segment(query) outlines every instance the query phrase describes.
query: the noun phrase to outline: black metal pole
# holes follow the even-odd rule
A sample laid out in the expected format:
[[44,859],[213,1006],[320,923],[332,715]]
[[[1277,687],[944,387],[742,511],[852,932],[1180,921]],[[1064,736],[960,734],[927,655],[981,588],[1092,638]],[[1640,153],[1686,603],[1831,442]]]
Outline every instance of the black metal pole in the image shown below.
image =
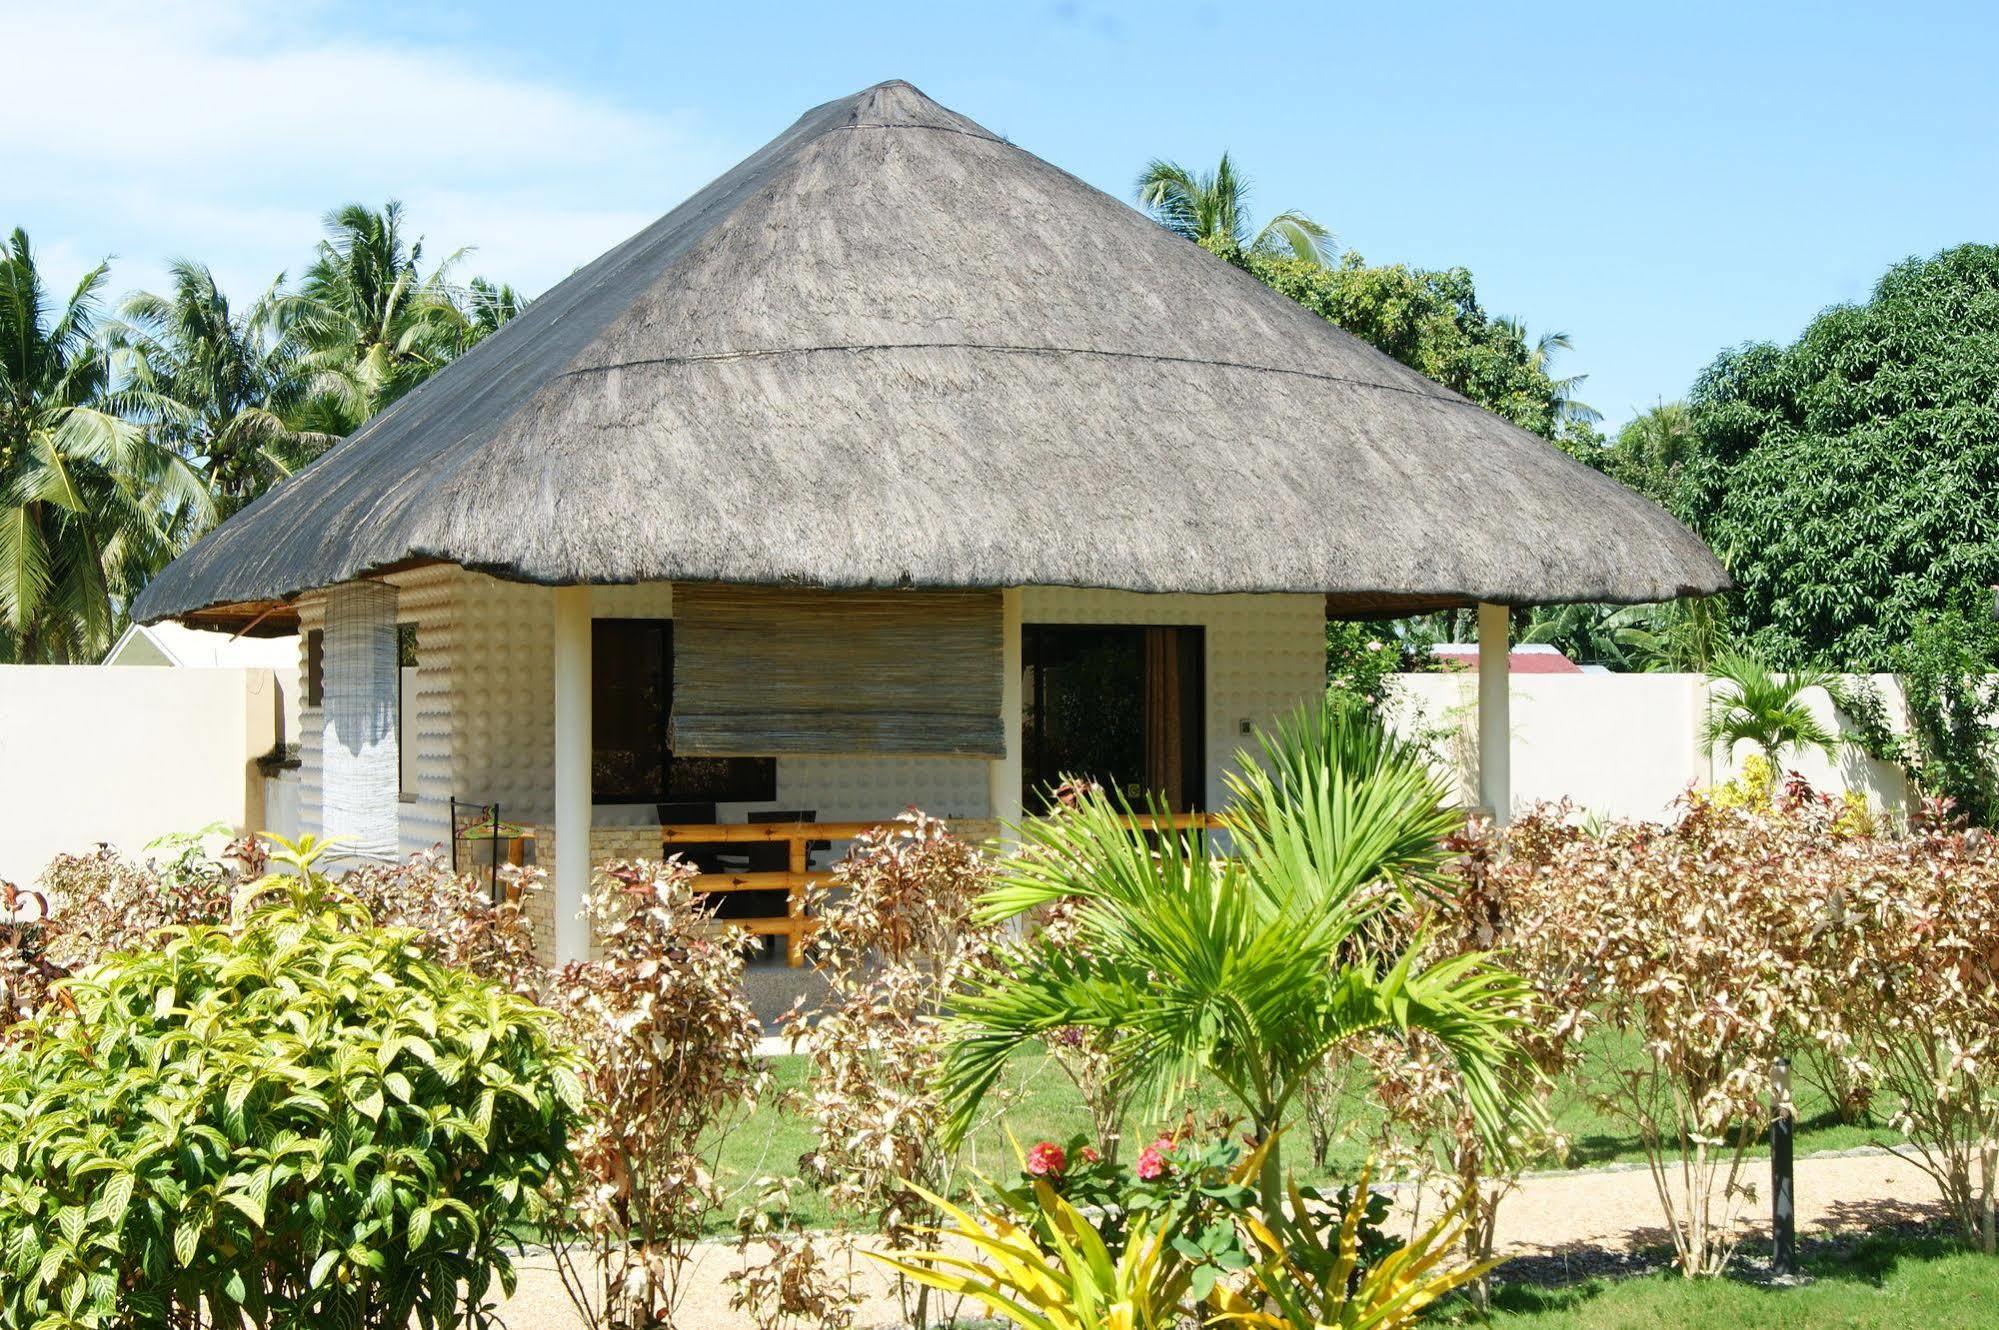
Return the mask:
[[1791,1099],[1791,1067],[1788,1059],[1777,1059],[1772,1068],[1772,1100],[1771,1151],[1773,1190],[1773,1271],[1779,1278],[1795,1278],[1798,1272],[1795,1226],[1794,1143],[1794,1117]]

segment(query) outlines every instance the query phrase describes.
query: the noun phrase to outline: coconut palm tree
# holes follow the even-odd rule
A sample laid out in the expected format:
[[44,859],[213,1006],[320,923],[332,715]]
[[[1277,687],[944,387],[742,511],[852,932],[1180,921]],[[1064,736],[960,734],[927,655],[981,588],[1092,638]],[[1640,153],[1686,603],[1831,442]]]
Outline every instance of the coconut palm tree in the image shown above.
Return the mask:
[[509,284],[492,282],[483,277],[473,277],[456,301],[460,316],[456,351],[461,354],[520,315],[532,303]]
[[1282,211],[1252,233],[1248,208],[1250,182],[1238,173],[1226,151],[1214,173],[1202,173],[1159,158],[1149,163],[1137,181],[1137,201],[1164,227],[1228,259],[1247,253],[1286,253],[1313,263],[1322,263],[1333,234],[1318,222],[1295,210]]
[[1803,699],[1809,689],[1826,687],[1832,678],[1823,672],[1810,669],[1791,671],[1779,677],[1752,655],[1731,650],[1717,657],[1710,679],[1720,687],[1711,698],[1703,724],[1703,739],[1711,751],[1727,756],[1741,743],[1750,742],[1767,758],[1774,773],[1783,772],[1783,753],[1816,747],[1830,759],[1836,759],[1839,740],[1812,712]]
[[93,661],[111,644],[125,599],[174,552],[188,525],[203,521],[209,510],[200,477],[170,450],[158,447],[122,413],[125,405],[110,383],[107,357],[95,336],[108,263],[92,268],[60,306],[50,299],[25,232],[16,228],[0,258],[0,659],[20,663]]
[[1556,420],[1566,423],[1592,425],[1603,420],[1601,412],[1576,397],[1576,391],[1588,375],[1574,375],[1556,378],[1551,369],[1556,355],[1574,350],[1571,336],[1563,331],[1552,331],[1531,337],[1524,322],[1511,316],[1499,316],[1494,323],[1518,340],[1525,352],[1532,368],[1551,382]]
[[1690,412],[1684,402],[1658,402],[1623,426],[1606,454],[1607,470],[1615,478],[1661,503],[1668,503],[1677,492],[1681,472],[1699,443]]
[[461,315],[446,279],[464,250],[425,272],[423,241],[407,237],[403,206],[393,199],[378,212],[355,202],[334,210],[325,217],[326,236],[304,282],[305,303],[295,326],[310,348],[307,361],[315,372],[314,395],[300,419],[321,432],[344,435],[447,363],[458,352]]
[[[1060,900],[1078,900],[1078,946],[1031,939],[1005,957],[954,1005],[957,1040],[944,1077],[960,1133],[1014,1052],[1059,1030],[1081,1028],[1105,1038],[1115,1072],[1143,1107],[1163,1115],[1195,1083],[1217,1086],[1237,1100],[1259,1140],[1271,1141],[1306,1080],[1343,1041],[1370,1030],[1426,1030],[1455,1055],[1477,1117],[1497,1136],[1512,1104],[1513,1030],[1525,996],[1518,979],[1475,956],[1423,966],[1415,949],[1383,955],[1373,942],[1383,912],[1408,909],[1440,880],[1445,836],[1459,823],[1422,754],[1366,716],[1328,700],[1259,739],[1261,761],[1242,755],[1227,814],[1233,857],[1216,858],[1201,835],[1158,836],[1131,828],[1124,806],[1101,793],[1085,793],[1073,808],[1021,828],[1022,846],[983,905],[987,919],[1014,919]],[[1266,1197],[1277,1199],[1282,1172],[1273,1143],[1264,1172]]]
[[235,313],[207,267],[183,260],[171,266],[172,294],[136,293],[121,306],[122,321],[106,332],[119,374],[156,439],[174,448],[200,469],[220,516],[233,512],[332,444],[334,435],[295,428],[288,422],[300,413],[312,382],[296,327],[304,299],[282,290],[282,276],[242,313]]

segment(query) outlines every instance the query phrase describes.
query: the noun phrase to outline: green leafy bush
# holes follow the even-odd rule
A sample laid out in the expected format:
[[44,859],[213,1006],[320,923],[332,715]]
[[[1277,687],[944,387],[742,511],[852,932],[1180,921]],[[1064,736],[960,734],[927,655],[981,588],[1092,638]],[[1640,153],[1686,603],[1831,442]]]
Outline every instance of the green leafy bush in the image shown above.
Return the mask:
[[66,981],[67,1001],[48,1004],[0,1052],[0,1323],[40,1330],[126,1326],[308,1326],[336,1330],[489,1324],[488,1291],[513,1279],[503,1242],[509,1225],[535,1216],[544,1184],[562,1165],[583,1099],[578,1057],[557,1041],[555,1019],[494,983],[424,958],[413,930],[379,928],[310,868],[319,846],[281,854],[298,876],[263,879],[237,898],[237,924],[166,929],[147,950],[114,954]]

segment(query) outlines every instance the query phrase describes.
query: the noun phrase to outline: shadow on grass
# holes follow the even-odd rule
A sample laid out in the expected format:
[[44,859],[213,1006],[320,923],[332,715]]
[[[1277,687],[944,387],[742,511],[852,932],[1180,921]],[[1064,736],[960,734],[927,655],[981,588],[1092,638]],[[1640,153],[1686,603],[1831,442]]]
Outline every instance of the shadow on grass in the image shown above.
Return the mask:
[[[1642,1143],[1638,1133],[1597,1131],[1575,1134],[1565,1161],[1568,1168],[1591,1167],[1618,1161],[1642,1159]],[[1858,1143],[1850,1139],[1858,1133],[1868,1133],[1881,1129],[1864,1115],[1856,1121],[1845,1121],[1834,1111],[1827,1109],[1800,1119],[1797,1125],[1800,1152],[1809,1153],[1823,1142],[1839,1148]],[[1767,1139],[1759,1139],[1751,1148],[1752,1157],[1767,1153]]]
[[[1814,1233],[1801,1240],[1801,1262],[1810,1287],[1879,1289],[1898,1274],[1966,1254],[1970,1249],[1947,1223],[1918,1208],[1872,1202],[1836,1207],[1835,1224],[1873,1224],[1875,1230]],[[1671,1250],[1654,1247],[1644,1252],[1622,1254],[1626,1273],[1604,1272],[1585,1276],[1572,1283],[1501,1281],[1492,1290],[1490,1320],[1503,1326],[1509,1318],[1569,1317],[1602,1298],[1658,1295],[1685,1286],[1691,1298],[1697,1291],[1670,1267]],[[1753,1248],[1737,1259],[1719,1284],[1752,1301],[1771,1299],[1769,1316],[1777,1316],[1776,1302],[1798,1292],[1798,1286],[1773,1281],[1767,1251]],[[1444,1304],[1444,1323],[1469,1326],[1486,1320],[1466,1297]],[[1580,1263],[1608,1253],[1573,1253]],[[1544,1271],[1549,1257],[1535,1259]],[[1788,1324],[1771,1318],[1757,1323]]]

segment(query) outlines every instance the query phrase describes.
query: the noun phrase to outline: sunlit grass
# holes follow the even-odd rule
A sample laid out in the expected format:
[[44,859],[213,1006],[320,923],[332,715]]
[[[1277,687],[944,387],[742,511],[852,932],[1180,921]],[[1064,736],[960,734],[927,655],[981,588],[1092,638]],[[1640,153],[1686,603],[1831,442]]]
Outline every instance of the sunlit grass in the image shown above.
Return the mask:
[[[1596,1281],[1558,1290],[1502,1285],[1496,1292],[1490,1324],[1508,1330],[1652,1330],[1656,1327],[1696,1327],[1700,1330],[1767,1330],[1771,1327],[1812,1327],[1816,1330],[1963,1330],[1992,1325],[1999,1316],[1999,1260],[1967,1251],[1948,1240],[1879,1236],[1860,1240],[1851,1249],[1819,1252],[1805,1261],[1810,1282],[1800,1287],[1776,1287],[1733,1279],[1689,1281],[1671,1273],[1611,1282]],[[1470,1326],[1488,1323],[1468,1308],[1434,1318],[1433,1323]]]
[[[1064,1140],[1089,1130],[1088,1116],[1073,1086],[1052,1059],[1038,1053],[1016,1057],[1008,1077],[1006,1103],[966,1142],[969,1171],[1000,1177],[1015,1167],[1008,1131],[1024,1145],[1038,1139]],[[808,1066],[804,1056],[786,1055],[773,1059],[774,1088],[771,1100],[721,1142],[719,1179],[746,1202],[758,1177],[796,1174],[799,1158],[814,1147],[809,1123],[775,1106],[780,1091],[802,1089]],[[1543,1160],[1541,1168],[1586,1167],[1642,1160],[1638,1137],[1629,1124],[1601,1111],[1576,1092],[1557,1096],[1556,1122],[1572,1143],[1567,1158]],[[1309,1182],[1351,1180],[1365,1159],[1382,1120],[1380,1110],[1357,1081],[1343,1108],[1344,1130],[1330,1149],[1324,1170],[1312,1165],[1302,1124],[1295,1125],[1287,1139],[1287,1162]],[[1893,1137],[1878,1124],[1840,1124],[1825,1097],[1801,1081],[1796,1092],[1801,1120],[1797,1149],[1804,1152],[1850,1149]],[[799,1216],[810,1224],[826,1224],[833,1218],[819,1197],[809,1194],[799,1198]],[[1594,1039],[1590,1055],[1603,1059],[1624,1051],[1610,1034]],[[1126,1136],[1142,1145],[1161,1124],[1135,1121],[1126,1124]],[[1226,1104],[1219,1094],[1196,1094],[1191,1104],[1198,1116]],[[734,1210],[726,1205],[719,1220],[726,1225]]]

